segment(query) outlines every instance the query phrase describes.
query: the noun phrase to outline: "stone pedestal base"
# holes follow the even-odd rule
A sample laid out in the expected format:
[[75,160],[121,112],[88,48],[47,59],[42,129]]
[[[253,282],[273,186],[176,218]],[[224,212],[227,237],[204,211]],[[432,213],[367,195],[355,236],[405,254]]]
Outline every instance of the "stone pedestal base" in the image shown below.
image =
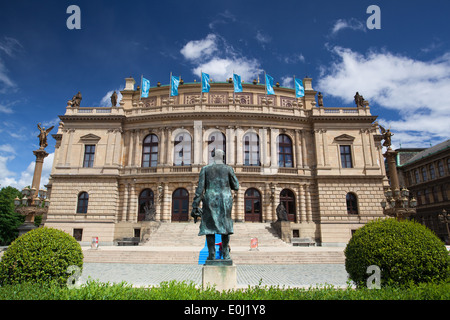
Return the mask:
[[18,226],[19,233],[19,237],[24,234],[28,232],[37,228],[34,224],[33,222],[24,222],[19,228]]
[[237,270],[235,265],[231,264],[232,265],[215,264],[209,263],[211,264],[205,264],[202,269],[202,288],[205,289],[209,286],[215,286],[215,289],[219,291],[224,291],[232,289],[236,289],[237,285]]

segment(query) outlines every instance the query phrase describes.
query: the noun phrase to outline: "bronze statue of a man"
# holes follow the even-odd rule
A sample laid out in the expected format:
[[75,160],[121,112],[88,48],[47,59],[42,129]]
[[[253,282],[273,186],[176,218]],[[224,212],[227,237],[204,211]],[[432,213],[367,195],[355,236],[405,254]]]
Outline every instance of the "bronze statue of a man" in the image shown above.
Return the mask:
[[[233,232],[233,221],[231,217],[233,198],[231,190],[239,190],[239,184],[234,172],[231,167],[223,163],[224,153],[222,150],[216,150],[213,163],[205,166],[201,170],[198,184],[193,201],[191,215],[196,223],[197,218],[201,216],[201,222],[199,230],[199,236],[205,235],[208,249],[208,256],[207,260],[215,260],[215,234],[222,234],[223,260],[230,260],[229,247],[229,237]],[[202,209],[198,206],[202,200]]]

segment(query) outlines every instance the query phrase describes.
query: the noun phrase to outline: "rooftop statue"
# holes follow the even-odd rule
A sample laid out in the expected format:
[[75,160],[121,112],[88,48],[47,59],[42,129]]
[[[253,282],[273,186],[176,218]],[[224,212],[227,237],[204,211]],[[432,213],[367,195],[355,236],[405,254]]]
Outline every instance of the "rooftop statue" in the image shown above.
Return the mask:
[[[203,167],[200,172],[198,186],[193,200],[191,216],[194,217],[194,223],[201,216],[201,222],[198,235],[201,236],[205,235],[208,249],[208,256],[207,260],[215,260],[215,234],[222,234],[223,260],[230,260],[229,247],[229,238],[233,231],[233,221],[231,217],[231,213],[233,204],[233,198],[231,190],[239,190],[239,184],[234,172],[231,167],[223,163],[224,153],[222,150],[216,150],[214,156],[213,163]],[[199,207],[200,201],[202,202],[202,207]]]
[[82,99],[82,95],[81,95],[80,91],[74,96],[73,97],[71,101],[72,105],[72,107],[80,107],[80,104]]
[[379,125],[381,132],[383,136],[384,141],[383,146],[388,147],[388,149],[391,145],[391,136],[395,135],[389,130],[391,129],[386,129],[380,125]]
[[364,103],[364,99],[362,95],[360,95],[357,91],[354,97],[354,100],[357,107],[363,107]]
[[37,126],[40,131],[39,135],[37,136],[39,139],[40,149],[44,149],[48,146],[47,141],[47,137],[49,133],[54,127],[54,126],[49,127],[51,128],[45,129],[45,127],[41,127],[39,122]]
[[111,96],[111,99],[112,107],[115,107],[117,104],[117,94],[115,90]]

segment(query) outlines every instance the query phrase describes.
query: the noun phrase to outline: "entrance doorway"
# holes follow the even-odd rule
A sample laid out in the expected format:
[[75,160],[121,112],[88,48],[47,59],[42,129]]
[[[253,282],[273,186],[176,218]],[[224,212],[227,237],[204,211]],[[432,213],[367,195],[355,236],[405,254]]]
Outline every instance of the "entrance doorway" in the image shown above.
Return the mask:
[[296,210],[294,193],[291,190],[287,189],[283,189],[280,194],[280,201],[284,206],[286,210],[287,214],[288,221],[296,222]]
[[256,222],[262,222],[262,215],[261,196],[260,192],[256,189],[255,188],[251,188],[246,191],[244,196],[245,208],[245,221]]
[[183,188],[179,188],[174,191],[172,197],[172,215],[171,220],[172,222],[177,221],[188,221],[189,215],[189,194],[187,190]]

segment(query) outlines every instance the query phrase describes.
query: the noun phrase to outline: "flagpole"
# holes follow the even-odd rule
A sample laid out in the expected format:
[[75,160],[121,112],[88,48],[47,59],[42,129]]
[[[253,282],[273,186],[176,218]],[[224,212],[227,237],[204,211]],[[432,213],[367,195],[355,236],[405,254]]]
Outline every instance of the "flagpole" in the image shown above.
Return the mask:
[[170,72],[169,88],[169,96],[168,100],[170,100],[171,94],[172,80],[172,72]]
[[267,80],[266,73],[264,70],[265,80],[265,94],[266,104],[268,102],[267,99]]
[[200,82],[201,95],[200,100],[200,105],[202,105],[203,92],[202,88],[203,84],[203,73],[201,69]]
[[234,74],[234,69],[233,72],[233,76],[232,74],[233,80],[233,103],[235,106],[235,90],[234,79],[235,81]]
[[143,74],[141,74],[141,78],[140,93],[140,99],[139,99],[141,102],[142,92],[142,88],[143,78]]
[[294,94],[297,99],[298,102],[298,98],[296,96],[296,86],[295,79],[295,75],[293,75],[294,89]]

